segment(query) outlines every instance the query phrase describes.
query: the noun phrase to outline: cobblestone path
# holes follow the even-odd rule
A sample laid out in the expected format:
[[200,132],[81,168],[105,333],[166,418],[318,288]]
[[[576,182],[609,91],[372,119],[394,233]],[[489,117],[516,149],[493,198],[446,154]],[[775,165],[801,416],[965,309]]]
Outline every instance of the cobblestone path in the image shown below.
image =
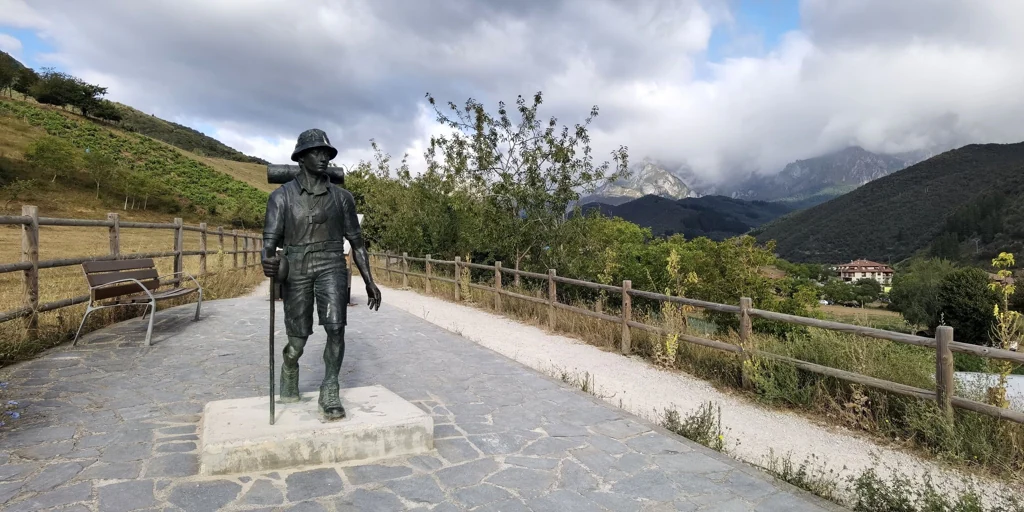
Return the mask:
[[[781,483],[743,464],[671,434],[478,345],[385,304],[375,313],[361,307],[351,308],[342,381],[345,387],[381,384],[434,415],[435,453],[363,466],[333,466],[224,477],[198,477],[197,427],[204,404],[212,400],[256,396],[267,393],[267,298],[244,298],[204,303],[202,320],[190,322],[191,305],[158,312],[152,347],[143,347],[144,324],[134,319],[84,336],[76,348],[64,346],[34,360],[0,370],[0,380],[9,382],[8,397],[20,401],[21,418],[7,423],[0,435],[0,509],[10,512],[56,509],[69,511],[202,510],[385,511],[396,510],[561,511],[701,510],[787,512],[833,510],[837,507]],[[322,376],[323,330],[312,336],[301,362],[301,391],[316,391]]]

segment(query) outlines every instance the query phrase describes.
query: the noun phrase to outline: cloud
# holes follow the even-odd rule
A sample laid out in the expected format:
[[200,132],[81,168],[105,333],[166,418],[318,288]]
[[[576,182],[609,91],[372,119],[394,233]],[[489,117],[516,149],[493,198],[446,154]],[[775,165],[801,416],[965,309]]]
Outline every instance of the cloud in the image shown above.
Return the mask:
[[800,6],[801,26],[766,51],[748,34],[736,34],[728,59],[710,63],[705,59],[713,30],[728,28],[735,18],[729,0],[526,0],[515,2],[468,0],[365,0],[296,2],[265,0],[146,2],[32,0],[0,0],[0,22],[37,28],[55,48],[54,58],[72,73],[108,86],[111,98],[163,117],[194,120],[217,127],[216,137],[243,151],[275,161],[286,161],[299,131],[315,126],[326,130],[342,151],[339,162],[368,156],[371,137],[396,157],[409,150],[415,165],[430,134],[437,130],[422,100],[425,92],[460,104],[471,96],[491,106],[542,90],[545,94],[544,113],[569,124],[582,120],[594,103],[602,110],[592,130],[597,157],[624,143],[634,160],[647,156],[670,162],[688,162],[702,178],[722,180],[749,170],[775,171],[790,161],[857,144],[870,150],[894,152],[978,142],[1015,142],[1024,139],[1024,69],[1016,59],[1024,49],[1024,34],[1012,22],[1024,18],[1024,3],[997,0],[804,0]]
[[47,21],[41,13],[30,7],[25,0],[0,0],[0,26],[5,26],[15,28],[45,29],[48,25]]
[[21,41],[17,38],[8,34],[0,33],[0,50],[16,57],[21,54],[22,46]]

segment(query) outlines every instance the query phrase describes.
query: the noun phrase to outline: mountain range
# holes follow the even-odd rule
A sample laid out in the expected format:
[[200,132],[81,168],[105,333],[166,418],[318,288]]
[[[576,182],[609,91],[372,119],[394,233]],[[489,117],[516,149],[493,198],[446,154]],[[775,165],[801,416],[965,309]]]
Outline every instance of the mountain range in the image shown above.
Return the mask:
[[580,207],[584,213],[596,210],[609,217],[617,217],[650,229],[654,236],[669,236],[680,233],[686,238],[706,237],[715,240],[722,240],[743,234],[792,210],[785,204],[760,201],[749,201],[720,196],[686,197],[679,200],[653,195],[648,195],[615,206],[593,201]]
[[790,262],[837,262],[860,258],[895,263],[916,255],[933,256],[970,263],[984,262],[1004,251],[1014,253],[1024,250],[1024,142],[1013,144],[973,144],[943,153],[872,181],[831,201],[780,217],[752,231],[759,241],[776,240],[778,254]]
[[638,165],[634,165],[628,178],[623,178],[602,186],[591,195],[583,197],[578,201],[582,204],[599,203],[610,205],[618,205],[647,196],[657,196],[670,199],[680,199],[699,196],[681,178],[650,159],[644,159]]
[[663,236],[680,233],[689,238],[700,236],[719,239],[740,235],[789,213],[819,205],[907,167],[933,155],[936,151],[922,151],[893,155],[876,154],[855,146],[821,156],[792,162],[775,174],[752,173],[735,183],[705,184],[689,167],[660,164],[652,159],[644,159],[632,168],[631,176],[606,185],[579,201],[585,211],[599,211],[604,215],[618,217],[651,229],[653,234]]
[[867,183],[905,168],[941,152],[935,149],[888,155],[870,152],[858,146],[852,146],[828,154],[792,162],[776,173],[749,173],[736,182],[707,183],[686,166],[664,165],[647,158],[632,168],[632,176],[601,187],[591,195],[581,198],[580,203],[601,203],[614,206],[649,195],[655,195],[670,199],[695,198],[714,195],[725,196],[735,199],[785,203],[790,209],[797,210],[820,204],[853,190]]
[[822,156],[793,162],[785,166],[780,173],[772,175],[752,174],[732,189],[729,194],[732,198],[785,202],[798,209],[816,205],[853,190],[867,183],[905,168],[913,162],[894,156],[877,154],[855,146]]

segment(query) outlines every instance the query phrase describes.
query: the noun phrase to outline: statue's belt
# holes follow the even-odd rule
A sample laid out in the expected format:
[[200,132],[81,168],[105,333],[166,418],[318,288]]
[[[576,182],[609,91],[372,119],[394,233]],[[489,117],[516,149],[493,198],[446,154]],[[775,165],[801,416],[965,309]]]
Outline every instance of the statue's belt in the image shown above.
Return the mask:
[[334,241],[325,241],[302,245],[292,245],[283,247],[285,255],[297,254],[301,254],[302,267],[301,271],[305,275],[308,265],[308,258],[310,254],[317,252],[344,252],[344,242]]

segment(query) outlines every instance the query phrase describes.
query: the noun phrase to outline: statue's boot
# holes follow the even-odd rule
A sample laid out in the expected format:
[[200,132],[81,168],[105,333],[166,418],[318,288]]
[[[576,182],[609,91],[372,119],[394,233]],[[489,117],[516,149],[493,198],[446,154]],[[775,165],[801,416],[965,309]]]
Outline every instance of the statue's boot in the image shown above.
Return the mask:
[[338,420],[346,417],[346,412],[340,400],[340,387],[337,381],[323,383],[320,388],[319,402],[319,410],[326,420]]
[[280,390],[279,401],[282,403],[292,403],[299,402],[301,398],[299,390],[299,369],[298,360],[302,352],[302,348],[296,348],[296,346],[301,347],[304,343],[300,344],[299,341],[306,341],[300,339],[290,340],[284,350],[282,367],[281,367]]
[[345,347],[344,336],[344,325],[330,324],[324,326],[328,336],[323,356],[325,367],[325,373],[320,389],[319,404],[320,412],[327,421],[345,418],[346,413],[339,396],[340,391],[339,378],[340,368],[343,360]]
[[280,392],[279,401],[282,403],[294,403],[300,401],[300,396],[298,386],[299,369],[297,364],[291,368],[287,365],[282,365],[280,384]]

